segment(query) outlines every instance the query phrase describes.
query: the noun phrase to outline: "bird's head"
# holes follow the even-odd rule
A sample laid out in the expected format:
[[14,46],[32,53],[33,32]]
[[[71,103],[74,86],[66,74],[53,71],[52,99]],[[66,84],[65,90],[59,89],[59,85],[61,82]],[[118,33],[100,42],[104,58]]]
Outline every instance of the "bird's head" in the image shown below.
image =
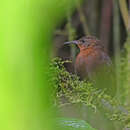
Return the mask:
[[99,45],[100,41],[94,36],[85,36],[83,37],[78,40],[76,40],[63,43],[66,44],[74,44],[78,45],[79,49],[82,50],[87,49],[94,46]]

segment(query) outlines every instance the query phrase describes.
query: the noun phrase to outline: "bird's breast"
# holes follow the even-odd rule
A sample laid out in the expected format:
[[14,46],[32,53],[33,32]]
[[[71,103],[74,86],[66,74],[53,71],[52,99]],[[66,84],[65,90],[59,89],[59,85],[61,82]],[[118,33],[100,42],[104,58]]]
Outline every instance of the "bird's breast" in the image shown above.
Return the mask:
[[82,78],[86,77],[87,75],[88,77],[89,71],[91,69],[90,66],[92,63],[91,59],[92,60],[94,59],[92,57],[96,54],[94,53],[92,48],[88,48],[90,49],[80,51],[80,52],[77,56],[75,66],[75,70],[78,75]]
[[[87,76],[91,76],[91,74],[93,74],[97,69],[97,68],[101,67],[101,65],[105,63],[106,64],[104,60],[104,54],[105,54],[102,50],[91,48],[81,51],[80,52],[76,58],[75,69],[76,73],[81,77],[83,78]],[[106,55],[105,55],[106,57],[108,56]]]

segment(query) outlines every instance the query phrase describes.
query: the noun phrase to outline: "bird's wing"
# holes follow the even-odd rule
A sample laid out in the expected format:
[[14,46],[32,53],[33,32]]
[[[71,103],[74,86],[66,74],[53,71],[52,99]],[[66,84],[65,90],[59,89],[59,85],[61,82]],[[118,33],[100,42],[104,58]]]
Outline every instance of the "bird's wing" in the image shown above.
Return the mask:
[[112,62],[110,58],[107,54],[108,53],[102,52],[101,55],[101,59],[102,63],[104,63],[109,66],[113,65],[112,64]]

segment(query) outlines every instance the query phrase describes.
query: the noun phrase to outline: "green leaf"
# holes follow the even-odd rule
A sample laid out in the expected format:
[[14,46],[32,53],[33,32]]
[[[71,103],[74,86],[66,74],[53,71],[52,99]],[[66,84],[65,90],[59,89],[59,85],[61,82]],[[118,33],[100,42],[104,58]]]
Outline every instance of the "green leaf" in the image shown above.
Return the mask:
[[64,129],[65,130],[97,130],[95,129],[90,126],[91,125],[87,123],[83,120],[68,118],[57,118],[57,122],[58,126]]

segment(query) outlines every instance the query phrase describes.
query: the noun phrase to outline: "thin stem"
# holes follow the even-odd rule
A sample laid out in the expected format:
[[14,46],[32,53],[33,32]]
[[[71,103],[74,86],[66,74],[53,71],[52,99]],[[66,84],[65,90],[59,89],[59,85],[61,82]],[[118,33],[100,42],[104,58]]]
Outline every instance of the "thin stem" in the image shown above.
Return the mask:
[[127,31],[128,27],[128,12],[126,0],[119,0],[119,3],[121,12],[123,19],[126,29]]
[[77,3],[77,7],[79,14],[80,20],[82,24],[84,31],[85,35],[89,35],[89,30],[87,25],[86,18],[83,12],[81,6],[81,4],[78,0]]
[[128,31],[130,34],[130,0],[129,1],[129,5],[128,18]]
[[113,35],[114,49],[115,60],[116,70],[116,76],[117,90],[117,96],[118,98],[122,97],[121,92],[120,92],[122,89],[120,85],[121,84],[120,81],[120,22],[119,9],[119,5],[118,0],[114,0],[113,3],[113,15],[114,13],[113,22],[113,33],[114,37]]
[[[67,18],[68,22],[67,24],[68,34],[68,40],[70,41],[74,40],[75,31],[74,28],[73,29],[71,22],[72,24],[71,18],[71,14],[68,10]],[[73,45],[71,45],[71,53],[72,61],[74,64],[76,53],[76,47]]]

